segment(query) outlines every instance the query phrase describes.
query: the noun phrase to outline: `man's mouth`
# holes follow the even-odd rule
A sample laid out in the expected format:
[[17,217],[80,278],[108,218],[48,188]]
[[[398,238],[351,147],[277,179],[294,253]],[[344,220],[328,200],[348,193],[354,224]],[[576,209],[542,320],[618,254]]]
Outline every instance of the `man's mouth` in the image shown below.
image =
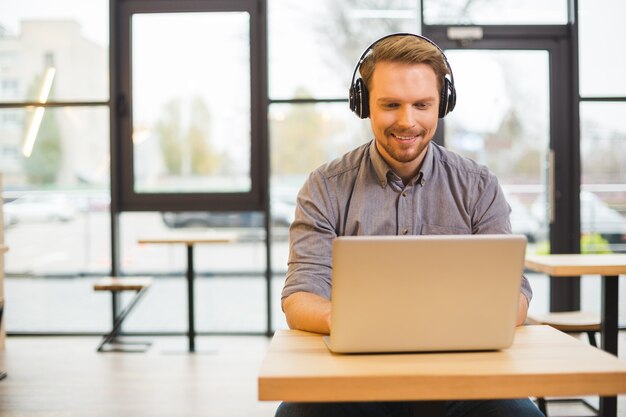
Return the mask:
[[416,139],[421,135],[417,134],[402,134],[404,135],[399,134],[391,133],[391,137],[392,136],[398,140],[401,141],[411,141]]

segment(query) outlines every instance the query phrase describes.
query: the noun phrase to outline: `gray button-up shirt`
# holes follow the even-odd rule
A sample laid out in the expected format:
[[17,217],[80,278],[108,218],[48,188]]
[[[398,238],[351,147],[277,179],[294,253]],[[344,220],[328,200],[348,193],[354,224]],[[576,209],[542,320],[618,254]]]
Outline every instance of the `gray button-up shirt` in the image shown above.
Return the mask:
[[[510,234],[509,207],[496,178],[488,169],[431,142],[424,159],[419,173],[405,185],[382,158],[375,145],[373,140],[313,171],[298,194],[295,218],[290,229],[290,248],[287,277],[282,294],[283,298],[300,291],[310,292],[331,299],[331,266],[332,242],[337,236],[368,235],[497,234]],[[526,278],[522,276],[522,292],[530,302],[532,291]]]

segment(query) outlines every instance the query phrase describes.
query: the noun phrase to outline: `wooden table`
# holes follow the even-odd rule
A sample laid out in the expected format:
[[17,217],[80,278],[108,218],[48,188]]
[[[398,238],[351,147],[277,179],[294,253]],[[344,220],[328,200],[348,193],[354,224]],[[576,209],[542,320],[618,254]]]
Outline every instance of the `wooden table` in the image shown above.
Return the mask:
[[195,345],[194,294],[194,279],[195,275],[194,264],[194,245],[199,244],[231,243],[236,240],[236,235],[232,234],[202,233],[192,233],[183,235],[168,235],[161,237],[142,238],[138,240],[138,244],[182,244],[186,245],[187,251],[187,269],[186,273],[187,283],[188,313],[188,328],[189,352],[195,352]]
[[601,311],[602,325],[601,332],[602,348],[608,352],[617,355],[618,325],[618,298],[619,282],[618,278],[620,274],[626,274],[626,254],[556,254],[552,255],[526,255],[525,266],[529,269],[556,277],[566,277],[590,274],[602,276],[602,300]]
[[[626,254],[553,254],[551,255],[526,255],[525,266],[529,269],[548,274],[554,277],[567,277],[583,275],[598,275],[602,277],[601,291],[602,295],[601,312],[601,345],[604,350],[617,356],[618,352],[618,328],[619,274],[626,274]],[[600,416],[613,417],[617,415],[617,399],[613,397],[600,398]]]
[[490,399],[521,398],[530,396],[613,395],[626,392],[626,363],[603,351],[593,347],[548,326],[526,326],[517,328],[513,346],[506,350],[483,352],[343,355],[331,353],[325,345],[321,335],[302,331],[280,330],[275,334],[261,368],[258,380],[259,400],[270,401],[313,402],[364,401],[441,401],[459,399]]

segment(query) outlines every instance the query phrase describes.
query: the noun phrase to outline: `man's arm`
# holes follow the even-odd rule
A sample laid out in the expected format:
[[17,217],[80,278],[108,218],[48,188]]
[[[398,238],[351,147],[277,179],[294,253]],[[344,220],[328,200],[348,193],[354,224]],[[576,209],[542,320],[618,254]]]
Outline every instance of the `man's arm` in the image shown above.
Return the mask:
[[[480,187],[480,196],[474,208],[473,217],[474,220],[472,234],[511,234],[510,216],[510,208],[501,189],[495,176],[490,173],[489,176],[490,180]],[[517,326],[523,325],[526,319],[528,310],[529,303],[532,298],[532,290],[526,277],[522,275],[521,293],[518,302],[518,312],[516,322]]]
[[331,310],[331,304],[329,300],[316,294],[305,292],[295,292],[283,300],[283,307],[289,328],[308,331],[325,334],[330,334]]
[[518,305],[518,309],[517,316],[516,325],[519,326],[523,325],[526,321],[529,304],[528,300],[524,294],[520,294]]

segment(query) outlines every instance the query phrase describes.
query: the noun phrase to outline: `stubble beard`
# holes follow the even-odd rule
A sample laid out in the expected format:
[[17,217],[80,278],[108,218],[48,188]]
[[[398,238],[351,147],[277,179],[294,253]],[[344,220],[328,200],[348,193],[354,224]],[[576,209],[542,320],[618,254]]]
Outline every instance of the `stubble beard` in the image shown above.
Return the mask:
[[[384,131],[386,139],[385,143],[381,144],[386,153],[394,160],[400,163],[409,163],[417,159],[423,152],[429,142],[426,137],[426,131],[423,130],[417,133],[418,138],[415,143],[410,144],[404,147],[402,144],[392,137],[392,132]],[[402,136],[413,136],[416,134],[405,134],[397,133]]]

